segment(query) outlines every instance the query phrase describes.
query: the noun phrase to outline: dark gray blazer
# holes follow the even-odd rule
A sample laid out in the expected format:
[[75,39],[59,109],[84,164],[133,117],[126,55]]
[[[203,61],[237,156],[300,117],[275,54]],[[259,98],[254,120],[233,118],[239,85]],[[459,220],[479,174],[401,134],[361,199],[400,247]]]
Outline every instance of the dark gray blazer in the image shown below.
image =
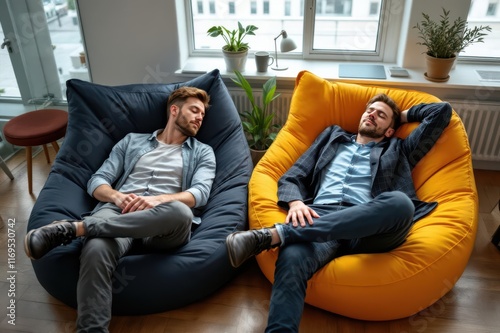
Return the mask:
[[[413,202],[415,206],[414,222],[427,214],[437,206],[437,202],[426,203],[417,198],[411,173],[415,166],[432,147],[448,124],[453,110],[449,104],[444,103],[419,104],[410,108],[407,114],[407,122],[420,122],[419,126],[405,139],[394,137],[384,140],[382,145],[373,148],[370,155],[371,167],[371,193],[373,197],[387,191],[403,191]],[[336,125],[327,128],[319,135],[311,146],[280,179],[278,183],[278,205],[283,208],[288,209],[288,201],[301,200],[308,204],[312,203],[319,187],[319,178],[322,170],[336,154],[338,142],[349,142],[352,135]]]

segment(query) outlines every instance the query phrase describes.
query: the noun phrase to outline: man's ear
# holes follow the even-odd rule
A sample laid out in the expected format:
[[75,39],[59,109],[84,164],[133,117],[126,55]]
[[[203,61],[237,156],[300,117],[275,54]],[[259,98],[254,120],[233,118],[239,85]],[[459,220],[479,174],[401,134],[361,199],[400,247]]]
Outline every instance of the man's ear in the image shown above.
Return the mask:
[[178,114],[179,108],[177,105],[173,104],[170,107],[170,115],[176,116]]
[[388,138],[392,137],[395,132],[396,131],[392,128],[388,128],[385,133],[384,135]]

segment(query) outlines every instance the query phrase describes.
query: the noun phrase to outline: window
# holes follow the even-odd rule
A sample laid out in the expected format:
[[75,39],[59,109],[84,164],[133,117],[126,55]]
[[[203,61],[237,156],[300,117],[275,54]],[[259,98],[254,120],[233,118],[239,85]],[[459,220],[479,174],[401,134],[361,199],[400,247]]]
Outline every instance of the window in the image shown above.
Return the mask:
[[316,6],[316,15],[327,15],[331,14],[342,15],[350,15],[352,7],[352,0],[318,0]]
[[[281,57],[300,57],[307,59],[345,60],[347,56],[351,61],[379,61],[396,62],[399,43],[399,36],[404,9],[404,2],[392,0],[273,0],[241,0],[237,2],[226,0],[219,0],[214,10],[202,15],[197,13],[194,0],[185,0],[188,8],[187,13],[193,48],[189,53],[194,56],[212,55],[220,51],[222,41],[207,36],[206,32],[214,23],[234,28],[239,20],[243,25],[254,24],[259,27],[256,37],[250,36],[248,40],[249,44],[260,50],[274,51],[274,39],[281,30],[286,30],[289,37],[293,39],[297,45],[297,49]],[[488,25],[494,30],[484,38],[484,43],[473,44],[460,54],[459,61],[500,61],[500,13],[498,9],[500,0],[473,0],[469,9],[468,18],[469,26]],[[251,6],[258,8],[255,12]]]
[[42,104],[63,102],[66,96],[65,91],[65,81],[74,78],[89,80],[78,22],[74,0],[34,0],[24,1],[0,0],[0,9],[1,37],[9,39],[11,43],[12,53],[6,47],[0,51],[0,89],[4,89],[4,94],[0,94],[0,98],[5,97],[14,97],[21,100],[26,104]]
[[289,0],[285,1],[285,16],[291,16],[291,2],[292,1]]
[[270,14],[270,5],[269,0],[268,2],[267,0],[263,2],[263,13],[266,14]]
[[215,14],[215,1],[210,1],[209,4],[209,8],[210,14]]
[[[258,37],[249,36],[247,42],[260,50],[274,51],[274,39],[281,30],[286,30],[289,37],[293,39],[297,45],[297,49],[287,54],[291,57],[301,55],[305,58],[344,58],[347,52],[355,57],[378,61],[382,59],[382,47],[384,32],[384,4],[390,0],[319,0],[315,1],[295,0],[276,0],[272,2],[267,0],[241,0],[235,8],[235,1],[221,0],[213,14],[199,14],[193,7],[193,1],[186,0],[191,8],[192,17],[188,17],[188,21],[193,22],[190,27],[194,40],[192,54],[207,55],[211,52],[219,52],[224,41],[207,36],[206,31],[215,24],[222,25],[229,28],[236,27],[239,20],[243,25],[253,24],[260,28],[257,32]],[[260,8],[265,16],[259,16]],[[258,38],[258,45],[253,41]],[[395,44],[393,55],[397,46]],[[234,17],[228,16],[235,13]]]
[[379,2],[374,1],[376,2],[370,2],[369,15],[371,16],[380,14],[379,13]]
[[469,11],[467,19],[468,27],[471,28],[475,26],[484,26],[488,25],[492,28],[492,32],[487,32],[487,36],[484,37],[484,43],[477,43],[469,46],[460,53],[459,60],[468,61],[475,61],[479,60],[488,61],[494,61],[498,62],[500,57],[500,14],[497,9],[499,0],[481,0],[483,1],[476,0],[471,2],[471,7]]
[[196,10],[198,10],[198,14],[203,14],[204,10],[203,12],[203,1],[197,1],[197,5],[198,9]]
[[488,4],[487,13],[486,11],[486,16],[495,16],[497,12],[498,3],[496,2],[492,2]]

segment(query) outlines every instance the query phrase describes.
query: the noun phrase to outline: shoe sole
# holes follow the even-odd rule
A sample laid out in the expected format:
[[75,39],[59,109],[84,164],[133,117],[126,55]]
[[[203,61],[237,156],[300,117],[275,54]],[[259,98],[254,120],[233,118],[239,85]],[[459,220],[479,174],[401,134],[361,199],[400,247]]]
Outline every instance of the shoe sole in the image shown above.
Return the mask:
[[34,229],[30,231],[29,231],[25,237],[24,242],[24,249],[26,254],[30,259],[35,260],[37,260],[32,256],[31,251],[29,244],[31,243],[30,240],[32,233],[36,230]]

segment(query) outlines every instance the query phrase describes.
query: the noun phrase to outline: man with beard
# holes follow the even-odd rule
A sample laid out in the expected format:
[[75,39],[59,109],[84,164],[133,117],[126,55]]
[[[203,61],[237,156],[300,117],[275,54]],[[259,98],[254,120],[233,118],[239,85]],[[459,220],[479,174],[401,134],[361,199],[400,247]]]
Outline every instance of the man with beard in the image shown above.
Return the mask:
[[[311,146],[278,181],[278,205],[288,211],[284,223],[278,223],[272,228],[236,232],[227,236],[226,243],[231,264],[237,267],[254,255],[274,247],[280,247],[275,273],[266,332],[298,332],[308,280],[321,268],[337,257],[350,254],[387,252],[401,245],[405,240],[414,222],[434,209],[438,203],[426,203],[417,198],[411,175],[412,169],[432,147],[450,121],[452,110],[448,103],[419,104],[401,112],[395,102],[383,93],[369,100],[360,121],[357,134],[348,133],[338,126],[328,127],[319,135]],[[405,122],[420,122],[419,126],[404,140],[393,136],[399,124]]]
[[108,158],[88,181],[88,193],[100,202],[91,214],[78,221],[57,221],[29,232],[25,238],[25,251],[30,258],[36,260],[61,244],[67,244],[77,237],[85,237],[80,258],[80,271],[77,290],[78,313],[77,332],[107,332],[111,316],[112,292],[112,277],[118,261],[131,248],[133,241],[142,243],[145,248],[152,251],[168,251],[186,244],[190,239],[192,223],[198,224],[202,221],[191,210],[204,206],[207,202],[215,175],[215,156],[211,147],[198,141],[194,138],[201,126],[210,98],[205,91],[191,87],[181,87],[171,93],[167,103],[167,125],[151,134],[130,133],[114,146]]

